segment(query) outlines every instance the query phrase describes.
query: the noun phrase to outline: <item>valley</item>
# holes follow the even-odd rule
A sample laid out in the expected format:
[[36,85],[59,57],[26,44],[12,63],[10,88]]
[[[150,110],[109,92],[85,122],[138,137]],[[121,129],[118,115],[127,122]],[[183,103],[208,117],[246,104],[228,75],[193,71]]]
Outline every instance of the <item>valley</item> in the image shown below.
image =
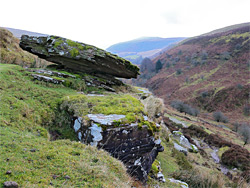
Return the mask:
[[94,46],[56,36],[34,36],[24,35],[18,40],[8,30],[1,28],[0,91],[0,123],[1,147],[0,187],[137,187],[198,188],[202,187],[213,188],[248,188],[250,179],[250,137],[249,115],[247,109],[249,105],[249,24],[242,24],[235,27],[222,29],[193,38],[189,38],[161,52],[150,59],[143,60],[140,68],[123,58]]

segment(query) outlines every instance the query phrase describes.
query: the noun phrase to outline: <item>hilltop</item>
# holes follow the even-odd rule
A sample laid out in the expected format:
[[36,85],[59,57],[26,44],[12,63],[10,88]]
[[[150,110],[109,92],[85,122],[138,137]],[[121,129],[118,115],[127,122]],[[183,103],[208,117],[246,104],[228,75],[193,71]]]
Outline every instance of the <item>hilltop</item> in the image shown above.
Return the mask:
[[175,47],[168,50],[153,59],[154,67],[158,61],[163,67],[159,70],[151,72],[146,70],[141,75],[139,79],[135,80],[137,84],[145,86],[149,88],[158,96],[164,99],[168,106],[173,100],[180,100],[199,108],[203,114],[209,115],[216,111],[221,111],[227,115],[234,122],[238,121],[249,122],[249,118],[243,114],[249,107],[249,64],[249,39],[250,33],[249,31],[250,23],[245,23],[216,30],[203,35],[191,38],[185,40]]
[[149,37],[148,37],[143,37],[145,38],[141,38],[116,44],[113,45],[107,48],[106,50],[116,54],[136,64],[140,64],[142,58],[146,57],[150,57],[156,54],[161,52],[162,50],[166,48],[174,45],[178,42],[185,39],[184,37],[172,38]]

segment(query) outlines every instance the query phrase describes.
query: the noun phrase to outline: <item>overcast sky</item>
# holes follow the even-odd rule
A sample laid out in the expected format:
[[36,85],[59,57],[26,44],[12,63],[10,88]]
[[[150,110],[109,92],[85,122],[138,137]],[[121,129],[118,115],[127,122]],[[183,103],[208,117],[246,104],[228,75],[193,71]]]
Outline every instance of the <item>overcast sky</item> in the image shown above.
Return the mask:
[[38,1],[32,0],[0,0],[0,26],[26,30],[42,33],[57,35],[97,46],[104,49],[113,44],[141,37],[155,36],[160,37],[189,37],[198,35],[223,27],[250,21],[250,15],[249,10],[250,4],[250,0],[67,0],[42,0]]

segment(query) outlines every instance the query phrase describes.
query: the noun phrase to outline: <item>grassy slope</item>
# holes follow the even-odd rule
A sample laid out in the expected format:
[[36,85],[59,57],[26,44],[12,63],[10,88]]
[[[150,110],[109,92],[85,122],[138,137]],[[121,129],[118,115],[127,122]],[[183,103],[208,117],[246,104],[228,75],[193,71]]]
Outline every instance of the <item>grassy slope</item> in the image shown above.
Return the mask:
[[[58,140],[53,142],[49,141],[47,128],[54,127],[66,137],[73,139],[72,129],[68,127],[61,127],[52,123],[56,116],[55,112],[58,108],[58,103],[61,97],[68,95],[76,94],[76,91],[62,86],[55,86],[52,84],[40,84],[33,82],[24,70],[17,66],[0,64],[0,93],[1,95],[0,106],[1,151],[1,165],[0,176],[4,178],[0,179],[1,186],[4,181],[15,181],[23,187],[49,187],[51,182],[54,187],[75,187],[76,185],[80,187],[129,187],[130,178],[126,173],[125,167],[118,161],[105,152],[70,140]],[[5,175],[8,170],[12,171],[11,175]],[[66,175],[70,176],[69,181],[64,178]],[[52,175],[57,175],[59,178],[53,179]],[[31,149],[37,149],[33,153]]]
[[9,31],[7,29],[3,28],[0,27],[0,57],[1,63],[15,64],[20,65],[24,67],[26,66],[31,67],[43,67],[50,63],[46,61],[41,59],[34,55],[22,50],[19,46],[19,40],[13,36],[13,34]]

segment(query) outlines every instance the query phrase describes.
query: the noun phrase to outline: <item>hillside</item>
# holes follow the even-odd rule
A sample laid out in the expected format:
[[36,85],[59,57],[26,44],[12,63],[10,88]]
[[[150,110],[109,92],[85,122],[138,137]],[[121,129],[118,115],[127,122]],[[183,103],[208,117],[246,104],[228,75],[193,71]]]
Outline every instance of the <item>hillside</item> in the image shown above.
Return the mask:
[[[0,27],[0,55],[1,63],[15,64],[24,67],[44,67],[50,63],[42,59],[41,59],[34,55],[22,50],[19,46],[19,39],[14,36],[9,30]],[[16,35],[20,36],[20,34],[27,33],[35,34],[36,33],[20,30],[14,30],[16,31]],[[13,29],[8,28],[11,30]]]
[[165,52],[157,57],[153,61],[154,65],[158,60],[162,65],[162,69],[157,73],[153,73],[146,70],[142,74],[139,79],[135,80],[138,85],[142,84],[150,89],[158,96],[164,99],[168,106],[173,100],[180,100],[190,104],[199,108],[202,113],[210,116],[212,112],[221,111],[227,115],[231,119],[231,123],[238,121],[242,121],[249,122],[249,118],[243,114],[249,107],[249,93],[250,89],[249,84],[250,77],[249,70],[249,38],[250,34],[249,30],[250,24],[241,24],[218,30],[209,34],[203,35],[185,40],[179,45]]
[[[7,32],[3,39],[6,49],[16,46],[18,54],[25,54],[32,55],[28,51],[45,59],[52,60],[55,64],[40,68],[34,63],[34,68],[22,67],[18,65],[12,65],[7,62],[0,62],[0,132],[1,138],[0,151],[0,187],[103,187],[107,188],[120,187],[134,187],[138,188],[149,187],[175,188],[202,187],[225,188],[238,187],[247,188],[250,178],[250,161],[249,144],[246,144],[243,136],[231,130],[224,124],[201,117],[194,117],[188,114],[180,113],[170,107],[165,108],[162,99],[156,98],[146,88],[133,87],[123,83],[114,77],[128,77],[132,78],[137,75],[139,71],[138,67],[115,55],[90,45],[55,36],[38,37],[22,36],[20,42]],[[122,69],[119,75],[115,70]],[[113,69],[105,70],[107,65]],[[10,58],[17,58],[14,53]],[[89,71],[88,66],[96,73]],[[3,57],[8,56],[9,50]],[[74,69],[77,64],[79,69]],[[95,63],[101,63],[94,67]]]
[[182,40],[185,39],[184,37],[172,38],[149,37],[148,37],[144,38],[142,38],[129,41],[116,44],[113,45],[107,48],[106,50],[116,54],[134,63],[139,64],[144,57],[150,57],[160,52],[165,48],[166,48],[173,45]]

